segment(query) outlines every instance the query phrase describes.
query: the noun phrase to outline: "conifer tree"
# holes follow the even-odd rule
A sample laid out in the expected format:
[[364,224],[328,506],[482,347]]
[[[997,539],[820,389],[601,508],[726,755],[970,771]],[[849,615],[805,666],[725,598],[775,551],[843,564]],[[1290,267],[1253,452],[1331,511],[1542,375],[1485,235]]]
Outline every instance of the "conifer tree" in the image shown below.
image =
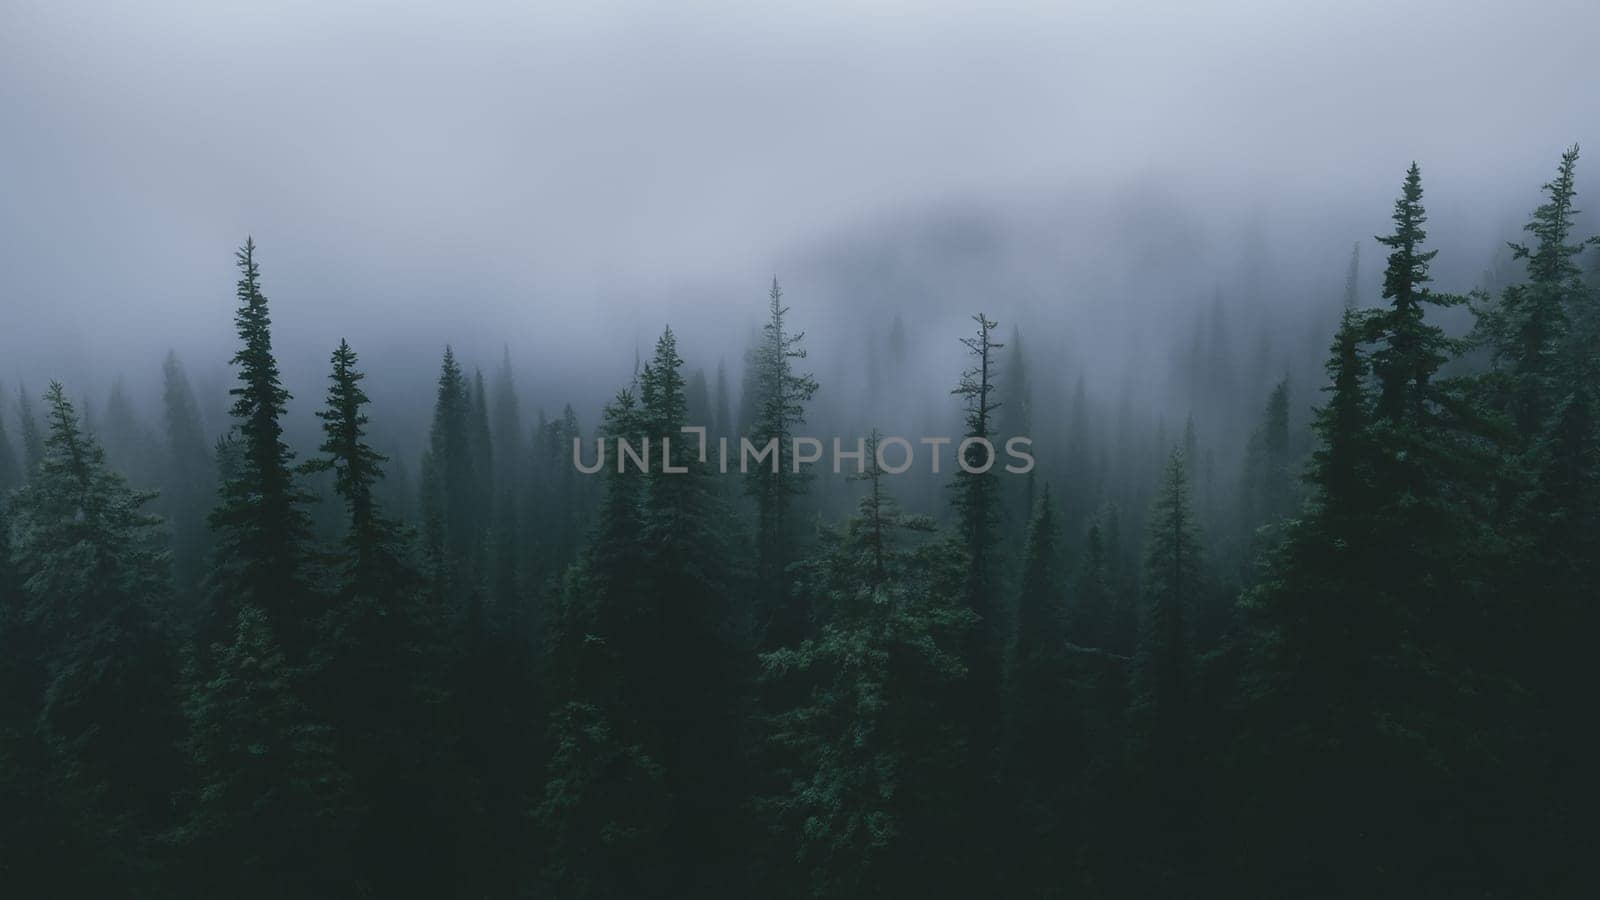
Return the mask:
[[34,410],[31,397],[24,383],[19,388],[17,400],[17,412],[23,460],[24,479],[30,477],[43,459],[45,452],[43,434]]
[[1015,819],[1012,854],[1016,862],[1007,874],[1018,891],[1034,891],[1060,875],[1042,863],[1064,824],[1064,761],[1074,749],[1074,725],[1069,701],[1071,685],[1066,650],[1065,606],[1057,565],[1057,527],[1053,501],[1047,484],[1029,526],[1017,603],[1015,635],[1006,688],[1005,750],[1001,775]]
[[367,418],[363,408],[370,402],[360,384],[366,375],[357,369],[358,356],[343,338],[331,357],[330,385],[324,409],[317,412],[326,438],[318,449],[322,455],[309,461],[302,469],[312,472],[333,471],[335,490],[345,504],[348,521],[343,592],[379,597],[389,594],[388,586],[410,577],[401,542],[399,524],[380,514],[373,488],[383,476],[384,457],[365,442]]
[[516,605],[521,572],[519,554],[522,544],[523,523],[518,503],[525,493],[524,464],[527,454],[514,375],[508,350],[495,377],[490,432],[493,439],[492,455],[494,466],[493,511],[492,590],[497,606],[507,609]]
[[1575,217],[1575,168],[1579,149],[1575,146],[1563,153],[1556,178],[1543,186],[1548,199],[1534,211],[1532,220],[1523,227],[1536,238],[1533,246],[1511,243],[1513,259],[1526,260],[1527,282],[1506,287],[1498,304],[1479,310],[1479,331],[1490,345],[1495,361],[1506,368],[1510,379],[1508,405],[1521,433],[1535,434],[1550,415],[1562,392],[1565,356],[1570,325],[1569,313],[1581,303],[1585,290],[1577,258],[1587,242],[1569,243]]
[[[985,621],[984,628],[992,631],[1000,627],[994,620],[997,609],[995,594],[1000,567],[997,557],[999,502],[998,478],[992,465],[984,468],[986,461],[981,445],[974,444],[968,448],[965,461],[968,468],[960,468],[955,477],[955,505],[959,515],[960,536],[968,555],[967,602]],[[990,396],[996,392],[994,351],[1005,346],[990,339],[997,324],[980,313],[972,318],[978,325],[976,336],[960,339],[974,360],[952,393],[962,398],[965,412],[965,437],[992,441],[995,433],[994,417],[1001,404]],[[984,469],[980,474],[967,469]]]
[[304,508],[308,498],[294,481],[293,453],[283,439],[281,419],[291,394],[283,388],[272,349],[271,322],[267,299],[262,292],[254,242],[249,239],[235,256],[241,275],[235,291],[239,306],[234,319],[241,346],[232,359],[240,383],[230,390],[237,442],[237,468],[221,485],[220,503],[209,518],[215,534],[214,594],[223,625],[244,604],[254,605],[273,621],[273,628],[291,654],[300,649],[308,592],[304,569],[311,522]]
[[[349,815],[363,823],[356,861],[361,877],[369,883],[412,889],[434,882],[442,890],[443,866],[429,855],[425,836],[444,840],[445,831],[419,825],[442,786],[439,771],[447,761],[440,736],[435,733],[439,702],[446,694],[440,624],[423,594],[423,579],[410,560],[406,530],[381,510],[374,492],[387,459],[366,444],[367,404],[356,352],[343,339],[333,353],[325,408],[318,411],[325,437],[318,456],[305,464],[308,471],[331,471],[347,516],[337,597],[320,622],[315,674],[318,719],[339,723],[338,758],[353,795]],[[405,848],[424,855],[400,864],[390,853]]]
[[787,627],[796,627],[792,616],[787,614],[787,578],[785,574],[797,536],[791,511],[795,496],[803,492],[809,473],[794,470],[793,438],[805,421],[805,407],[818,388],[812,375],[794,373],[794,361],[806,359],[802,332],[788,332],[785,318],[790,308],[782,304],[782,292],[775,277],[769,293],[768,317],[754,355],[755,419],[746,435],[759,448],[776,439],[778,452],[772,465],[753,466],[746,475],[746,492],[756,499],[756,519],[757,582]]
[[1429,290],[1429,264],[1439,251],[1421,249],[1426,237],[1420,168],[1414,162],[1408,171],[1394,209],[1395,232],[1376,239],[1391,249],[1385,271],[1383,298],[1391,302],[1389,307],[1365,319],[1369,327],[1368,338],[1378,344],[1371,357],[1372,370],[1379,383],[1376,410],[1379,419],[1396,426],[1405,423],[1420,424],[1426,417],[1433,376],[1456,348],[1439,327],[1426,322],[1424,312],[1427,305],[1448,306],[1461,304],[1462,298]]
[[1089,647],[1102,648],[1115,646],[1112,630],[1113,599],[1110,566],[1101,524],[1092,521],[1085,536],[1085,542],[1068,608],[1066,623],[1066,637],[1073,643]]
[[1348,267],[1343,295],[1343,309],[1348,311],[1357,309],[1360,305],[1360,241],[1353,243]]
[[809,878],[813,897],[851,897],[934,891],[954,874],[957,811],[939,799],[961,763],[959,731],[940,710],[939,689],[963,678],[962,640],[975,618],[958,600],[959,570],[934,540],[932,520],[903,514],[888,493],[876,460],[876,433],[868,444],[865,495],[843,529],[826,529],[813,555],[801,564],[799,590],[810,596],[824,623],[815,637],[761,655],[764,680],[797,681],[811,689],[793,706],[769,719],[769,738],[785,758],[783,791],[761,802],[793,844],[800,878]]
[[11,491],[17,488],[22,483],[23,475],[16,453],[7,433],[4,416],[0,414],[0,507],[4,506]]
[[1146,545],[1143,587],[1146,597],[1135,664],[1135,714],[1143,721],[1150,747],[1168,766],[1180,756],[1182,743],[1187,739],[1191,669],[1191,616],[1200,599],[1202,570],[1199,538],[1190,498],[1186,465],[1181,450],[1174,450],[1167,464],[1163,483],[1152,508]]
[[123,380],[119,377],[113,384],[103,414],[95,431],[96,436],[104,447],[109,464],[135,484],[150,486],[159,482],[160,474],[155,463],[156,442],[136,412],[125,388]]
[[189,861],[189,887],[198,895],[268,898],[287,896],[327,896],[350,887],[349,852],[327,811],[344,808],[346,784],[335,760],[331,730],[317,722],[301,697],[304,670],[292,663],[277,640],[266,613],[251,604],[239,608],[231,637],[211,647],[210,675],[191,671],[185,709],[190,729],[186,747],[198,780],[187,805],[189,818],[176,835]]
[[[178,676],[167,609],[170,602],[168,560],[160,545],[159,520],[142,510],[154,494],[130,490],[121,476],[107,469],[100,444],[85,433],[60,384],[52,383],[46,396],[50,424],[43,457],[27,485],[16,493],[5,515],[11,572],[0,570],[0,591],[15,589],[14,606],[0,614],[7,652],[21,655],[11,662],[37,679],[7,687],[29,690],[7,699],[32,712],[27,728],[37,753],[11,758],[6,765],[40,765],[30,773],[54,810],[35,822],[45,833],[24,839],[34,852],[6,861],[9,881],[41,892],[114,893],[127,889],[129,879],[142,880],[141,867],[151,864],[149,837],[170,825],[169,793],[178,786],[181,758],[173,751],[179,734],[177,698],[171,690]],[[19,748],[0,737],[0,756]]]
[[160,502],[171,531],[175,583],[181,596],[196,597],[203,581],[210,540],[204,509],[215,492],[215,468],[193,392],[182,365],[175,352],[169,351],[163,365],[163,405],[166,430],[166,459]]
[[471,578],[469,560],[482,541],[475,523],[475,483],[472,471],[471,411],[466,382],[451,348],[447,345],[442,359],[427,453],[424,463],[422,506],[425,520],[424,534],[437,589],[454,602],[461,603]]
[[725,360],[719,359],[718,363],[713,401],[713,419],[709,436],[713,439],[734,436],[729,382]]

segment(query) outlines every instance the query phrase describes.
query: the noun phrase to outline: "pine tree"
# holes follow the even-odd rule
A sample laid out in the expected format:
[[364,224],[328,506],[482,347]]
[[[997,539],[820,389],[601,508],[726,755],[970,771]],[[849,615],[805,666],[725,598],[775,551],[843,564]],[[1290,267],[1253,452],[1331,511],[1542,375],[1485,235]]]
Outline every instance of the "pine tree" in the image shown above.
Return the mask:
[[1128,713],[1131,731],[1131,776],[1152,840],[1143,850],[1146,858],[1138,878],[1145,891],[1183,891],[1183,874],[1188,868],[1196,801],[1196,666],[1192,647],[1195,610],[1203,604],[1201,548],[1189,493],[1187,469],[1181,449],[1173,449],[1149,517],[1142,588],[1144,601],[1132,671],[1132,697]]
[[1112,628],[1113,603],[1111,567],[1100,522],[1092,522],[1087,531],[1067,614],[1066,633],[1068,640],[1079,645],[1098,648],[1116,646]]
[[23,452],[24,479],[29,478],[42,461],[45,454],[44,440],[39,421],[34,411],[31,397],[25,384],[19,387],[17,406],[20,440]]
[[189,800],[189,818],[177,836],[190,861],[188,886],[197,895],[243,897],[330,896],[349,888],[348,851],[325,812],[345,806],[345,780],[335,761],[331,729],[317,723],[300,696],[305,671],[293,664],[277,640],[267,615],[251,604],[239,608],[231,637],[211,647],[210,675],[191,670],[185,709],[191,730],[186,746],[199,781]]
[[482,541],[477,527],[471,431],[471,409],[466,382],[451,348],[446,346],[442,360],[427,453],[424,462],[422,507],[425,521],[424,537],[438,592],[456,604],[465,601],[471,582],[470,560]]
[[775,277],[769,295],[768,318],[754,356],[755,419],[746,435],[759,448],[776,439],[777,453],[772,465],[753,466],[746,476],[746,492],[756,500],[757,581],[764,595],[770,598],[783,628],[797,628],[793,612],[787,608],[787,569],[797,537],[791,512],[795,496],[804,492],[809,473],[794,470],[793,437],[805,421],[805,407],[818,388],[812,375],[794,373],[793,362],[805,359],[804,333],[787,331],[785,318],[790,308],[782,304],[782,292]]
[[1001,773],[1017,833],[1011,850],[1015,863],[1008,867],[1008,894],[1034,893],[1060,879],[1054,866],[1042,864],[1066,823],[1063,764],[1077,742],[1069,698],[1071,687],[1062,587],[1057,570],[1057,528],[1053,501],[1046,485],[1029,526],[1017,603],[1016,625],[1006,689],[1005,751]]
[[1274,540],[1273,534],[1257,531],[1264,526],[1272,526],[1295,511],[1295,474],[1292,469],[1289,420],[1289,379],[1283,378],[1273,387],[1263,411],[1260,423],[1252,434],[1248,445],[1241,493],[1243,502],[1240,519],[1246,540],[1252,547],[1252,558],[1265,548],[1264,542]]
[[[954,502],[959,515],[960,537],[967,550],[969,566],[966,593],[968,605],[985,620],[985,628],[991,631],[998,628],[995,592],[1000,569],[997,557],[999,503],[998,479],[992,466],[985,467],[985,457],[981,445],[974,443],[967,449],[964,467],[956,474]],[[962,398],[965,408],[966,438],[992,441],[994,434],[994,417],[1001,404],[990,396],[997,390],[993,377],[994,351],[1005,346],[990,339],[997,324],[979,313],[972,318],[978,325],[976,337],[960,339],[973,358],[973,366],[963,373],[959,385],[951,392]],[[978,473],[967,469],[985,469]]]
[[7,433],[4,416],[0,414],[0,507],[4,507],[10,492],[21,485],[23,478],[23,472],[19,464],[16,453]]
[[1426,417],[1432,377],[1456,348],[1439,327],[1426,322],[1424,312],[1426,305],[1449,306],[1461,303],[1462,298],[1429,290],[1429,264],[1439,251],[1421,249],[1426,236],[1420,169],[1414,162],[1408,171],[1394,209],[1395,232],[1376,239],[1391,249],[1385,272],[1383,298],[1391,302],[1388,308],[1364,319],[1369,325],[1368,339],[1378,344],[1371,357],[1372,370],[1379,383],[1376,411],[1379,419],[1396,426],[1404,422],[1419,423]]
[[717,370],[713,403],[713,419],[709,436],[713,440],[718,438],[734,436],[728,377],[725,360],[719,359]]
[[903,515],[887,492],[875,460],[877,437],[874,433],[867,452],[866,493],[844,529],[826,529],[813,555],[800,564],[799,590],[811,598],[824,623],[814,638],[761,655],[764,679],[810,686],[793,705],[770,718],[768,739],[783,757],[783,791],[760,802],[791,842],[800,870],[787,877],[809,878],[813,896],[872,896],[933,891],[955,873],[956,811],[940,799],[961,765],[960,735],[940,709],[939,689],[963,678],[962,640],[975,617],[958,602],[959,571],[933,537],[931,519]]
[[154,457],[157,444],[146,425],[135,411],[124,385],[120,377],[114,382],[103,413],[95,434],[106,449],[108,463],[133,483],[148,486],[158,482],[159,474]]
[[387,595],[391,584],[409,579],[398,524],[379,513],[374,492],[375,485],[383,476],[384,457],[365,443],[367,419],[363,408],[370,402],[360,383],[366,376],[356,368],[359,357],[343,338],[331,357],[330,383],[325,409],[317,411],[325,437],[319,448],[321,455],[301,467],[308,472],[333,471],[335,490],[345,504],[348,522],[345,540],[344,593],[380,597]]
[[167,794],[177,788],[181,761],[172,748],[179,733],[176,700],[170,689],[178,677],[170,627],[165,617],[170,600],[167,559],[160,545],[159,520],[142,510],[154,495],[129,489],[122,478],[108,469],[99,443],[82,433],[76,412],[57,382],[48,391],[49,430],[41,460],[28,484],[15,495],[6,515],[12,572],[0,574],[16,592],[15,605],[0,620],[7,652],[22,655],[11,663],[33,673],[30,694],[8,698],[32,711],[28,727],[36,753],[14,758],[10,740],[0,739],[0,756],[11,757],[6,765],[40,765],[32,774],[53,811],[35,821],[42,833],[6,843],[24,855],[4,854],[8,880],[19,889],[79,894],[118,893],[142,878],[152,849],[147,840],[171,822]]
[[518,556],[523,540],[523,528],[518,501],[526,491],[523,475],[527,449],[524,440],[519,402],[508,350],[495,377],[490,431],[493,439],[492,456],[494,462],[492,592],[497,606],[505,613],[518,606],[518,590],[521,573]]
[[203,581],[211,537],[206,527],[205,509],[216,488],[215,468],[193,392],[176,352],[169,351],[163,365],[163,403],[166,432],[166,461],[160,504],[171,530],[175,583],[181,596],[193,599],[198,596]]
[[1343,309],[1349,311],[1357,309],[1360,305],[1360,242],[1355,242],[1352,246],[1343,295]]
[[1149,748],[1166,767],[1179,761],[1187,736],[1191,671],[1190,631],[1193,612],[1200,600],[1202,570],[1199,538],[1190,498],[1186,465],[1181,450],[1174,450],[1167,464],[1163,483],[1152,508],[1146,545],[1143,587],[1146,597],[1135,664],[1135,714],[1142,722]]
[[[357,838],[359,876],[369,883],[414,890],[427,883],[444,890],[451,867],[429,853],[425,810],[441,793],[440,770],[447,761],[436,727],[438,708],[446,692],[441,628],[422,590],[424,581],[412,563],[404,527],[381,511],[374,493],[387,459],[366,444],[367,404],[357,355],[344,339],[332,354],[326,407],[318,412],[325,437],[318,456],[304,466],[309,471],[330,471],[347,515],[338,596],[320,622],[314,681],[318,719],[339,723],[338,757],[353,794],[350,814],[365,825]],[[406,848],[420,855],[400,863],[392,853]],[[446,839],[444,830],[432,829],[433,840]]]
[[232,615],[246,604],[255,606],[272,620],[274,629],[291,655],[298,651],[309,611],[305,571],[310,522],[304,507],[309,498],[294,482],[293,453],[283,439],[281,422],[290,394],[281,385],[277,363],[272,353],[271,324],[267,299],[262,293],[253,240],[248,240],[235,256],[241,275],[235,292],[240,305],[234,317],[241,346],[231,361],[238,371],[239,385],[230,390],[237,441],[237,469],[222,483],[220,503],[210,516],[215,539],[214,595],[220,624],[231,622]]
[[1574,207],[1576,146],[1563,154],[1556,178],[1542,186],[1548,197],[1524,228],[1537,239],[1533,247],[1512,242],[1512,259],[1527,261],[1527,282],[1506,287],[1499,302],[1477,310],[1479,337],[1489,344],[1494,362],[1506,372],[1506,404],[1522,434],[1535,433],[1554,408],[1559,389],[1559,369],[1569,327],[1568,313],[1583,290],[1577,257],[1585,245],[1567,243],[1577,211]]
[[[539,817],[564,853],[554,876],[571,891],[627,888],[630,896],[693,895],[741,876],[742,867],[717,854],[739,827],[739,794],[733,789],[740,742],[736,719],[738,673],[725,630],[730,613],[721,523],[726,519],[693,436],[681,433],[687,414],[682,362],[670,327],[637,377],[640,401],[624,390],[607,409],[605,433],[625,437],[636,452],[647,445],[648,473],[631,465],[610,467],[597,526],[581,563],[569,576],[552,642],[559,681],[552,722],[557,752],[549,767]],[[608,841],[623,849],[653,848],[622,867],[611,853],[590,852]],[[612,768],[598,772],[588,761],[603,760]]]

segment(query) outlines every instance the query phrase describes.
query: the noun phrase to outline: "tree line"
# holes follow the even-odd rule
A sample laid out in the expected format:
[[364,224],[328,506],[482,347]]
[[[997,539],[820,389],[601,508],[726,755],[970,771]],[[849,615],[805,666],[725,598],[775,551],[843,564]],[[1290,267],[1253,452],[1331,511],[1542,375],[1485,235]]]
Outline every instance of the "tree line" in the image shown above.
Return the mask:
[[[332,351],[318,447],[300,457],[283,436],[287,405],[255,243],[239,248],[230,428],[211,442],[178,357],[165,360],[162,434],[139,430],[116,393],[93,424],[60,383],[16,393],[16,440],[0,425],[0,878],[26,896],[529,897],[1583,896],[1595,739],[1580,662],[1594,628],[1600,555],[1600,281],[1574,231],[1577,147],[1565,153],[1513,252],[1524,274],[1496,291],[1450,294],[1432,287],[1420,168],[1411,165],[1394,206],[1379,305],[1358,302],[1358,243],[1313,415],[1287,376],[1253,386],[1254,426],[1235,474],[1221,475],[1195,418],[1117,454],[1111,418],[1076,394],[1046,405],[1022,338],[980,312],[952,355],[951,402],[967,437],[995,440],[1056,428],[1027,476],[953,468],[938,478],[885,474],[871,429],[862,470],[843,488],[792,462],[792,446],[821,390],[775,278],[736,404],[725,365],[711,378],[687,364],[669,327],[587,429],[571,406],[525,427],[509,357],[491,380],[444,350],[426,443],[414,478],[371,445],[360,357],[344,339]],[[664,442],[674,471],[609,466],[591,478],[572,466],[573,438]],[[711,439],[777,440],[779,465],[723,476],[701,460],[683,425],[706,425]],[[1466,305],[1474,328],[1452,337],[1433,311]],[[1226,359],[1197,352],[1193,381],[1206,385]]]

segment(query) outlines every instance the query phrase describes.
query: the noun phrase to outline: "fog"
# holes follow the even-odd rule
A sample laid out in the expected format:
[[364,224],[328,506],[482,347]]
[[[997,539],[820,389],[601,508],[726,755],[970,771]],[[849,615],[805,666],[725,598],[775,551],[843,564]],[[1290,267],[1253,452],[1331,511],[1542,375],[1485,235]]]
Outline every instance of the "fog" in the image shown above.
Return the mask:
[[808,340],[827,404],[857,396],[870,335],[904,316],[926,404],[945,396],[962,364],[956,340],[977,308],[1026,333],[1062,390],[1082,375],[1108,404],[1127,394],[1148,418],[1184,414],[1169,362],[1209,308],[1224,301],[1275,365],[1317,371],[1301,351],[1326,346],[1352,243],[1362,242],[1362,299],[1377,301],[1381,234],[1406,164],[1423,164],[1439,286],[1464,291],[1486,281],[1566,145],[1593,142],[1599,109],[1588,69],[1600,12],[1592,3],[1085,3],[926,8],[923,4],[442,4],[399,11],[385,4],[203,3],[84,6],[12,0],[0,12],[0,379],[9,391],[56,376],[97,402],[120,376],[153,412],[161,356],[175,348],[215,416],[232,348],[233,248],[255,236],[294,417],[310,423],[330,347],[343,335],[364,354],[379,417],[419,440],[426,406],[400,402],[427,389],[446,341],[472,366],[493,367],[508,348],[529,406],[575,402],[588,420],[669,322],[693,367],[739,366],[775,273]]

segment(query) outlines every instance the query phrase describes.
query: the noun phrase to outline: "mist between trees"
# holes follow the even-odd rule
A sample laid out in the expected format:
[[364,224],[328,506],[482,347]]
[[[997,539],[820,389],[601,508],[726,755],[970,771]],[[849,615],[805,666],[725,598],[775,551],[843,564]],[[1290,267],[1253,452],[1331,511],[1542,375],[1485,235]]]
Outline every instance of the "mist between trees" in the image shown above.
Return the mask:
[[[321,404],[291,398],[275,347],[263,254],[250,239],[238,250],[231,383],[196,391],[176,353],[166,356],[154,422],[122,383],[95,403],[44,371],[19,373],[0,430],[0,882],[17,897],[1590,897],[1595,730],[1585,673],[1600,573],[1600,278],[1577,222],[1575,146],[1530,200],[1525,239],[1467,295],[1434,289],[1420,168],[1405,172],[1387,233],[1349,249],[1348,276],[1284,330],[1258,332],[1221,296],[1188,318],[1170,389],[1140,395],[1157,377],[1120,379],[1066,357],[1050,327],[973,315],[956,334],[917,316],[865,311],[831,341],[842,364],[817,377],[776,278],[743,358],[687,361],[666,327],[597,411],[519,382],[509,348],[488,376],[444,346],[430,403],[370,404],[357,333],[334,344]],[[831,455],[849,478],[817,478],[825,445],[807,434],[864,435]],[[1361,266],[1378,253],[1382,296],[1366,296]],[[316,410],[317,429],[297,425],[290,406]],[[551,400],[529,422],[523,392]],[[739,477],[720,476],[733,446]]]

